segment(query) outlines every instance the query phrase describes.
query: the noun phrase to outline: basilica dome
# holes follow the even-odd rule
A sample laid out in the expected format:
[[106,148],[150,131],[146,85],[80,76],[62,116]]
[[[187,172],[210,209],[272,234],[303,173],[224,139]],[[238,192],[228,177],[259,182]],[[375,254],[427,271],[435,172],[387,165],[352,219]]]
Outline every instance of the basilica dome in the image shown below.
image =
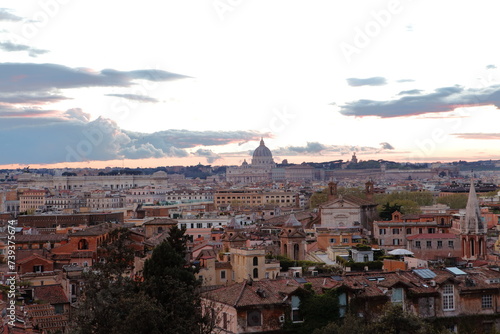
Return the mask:
[[252,163],[252,165],[274,165],[274,161],[270,149],[265,146],[263,139],[261,139],[259,147],[256,148],[253,154]]

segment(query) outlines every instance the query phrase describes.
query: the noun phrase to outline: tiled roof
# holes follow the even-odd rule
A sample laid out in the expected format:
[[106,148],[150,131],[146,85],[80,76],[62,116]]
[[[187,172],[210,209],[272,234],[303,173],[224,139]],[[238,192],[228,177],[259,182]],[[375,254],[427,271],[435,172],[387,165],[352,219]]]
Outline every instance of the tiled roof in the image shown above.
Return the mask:
[[34,297],[39,300],[47,302],[50,304],[56,304],[69,303],[68,298],[67,298],[61,285],[44,285],[42,286],[37,286],[33,287],[34,291]]
[[289,295],[300,287],[299,283],[292,279],[288,280],[268,280],[254,281],[251,283],[247,281],[235,284],[212,291],[203,294],[204,297],[222,303],[232,306],[237,307],[264,305],[270,305],[281,304],[285,296]]
[[70,257],[73,258],[91,258],[94,256],[94,252],[92,251],[76,251],[72,253],[71,253]]
[[[269,219],[264,222],[264,225],[282,225],[289,219],[291,214],[286,214],[288,215],[284,215],[275,217]],[[308,211],[303,211],[299,212],[295,212],[293,213],[296,219],[301,222],[305,220],[311,219],[315,218],[315,215]]]
[[154,218],[144,223],[144,225],[177,225],[178,223],[177,221],[169,218]]
[[19,260],[18,259],[17,264],[23,264],[30,261],[34,259],[38,259],[43,260],[43,261],[52,263],[53,261],[42,256],[36,253],[34,253],[30,256],[26,257],[21,260]]
[[58,242],[68,240],[68,235],[64,234],[39,234],[37,235],[16,235],[16,242],[20,243],[24,243],[28,242],[35,243]]

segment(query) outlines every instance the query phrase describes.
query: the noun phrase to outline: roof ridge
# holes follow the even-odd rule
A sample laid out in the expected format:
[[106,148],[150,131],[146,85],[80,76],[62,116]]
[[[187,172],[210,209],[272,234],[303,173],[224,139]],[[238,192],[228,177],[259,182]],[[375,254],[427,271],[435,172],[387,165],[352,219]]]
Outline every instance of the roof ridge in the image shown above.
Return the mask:
[[243,282],[242,287],[238,296],[233,306],[236,307],[242,296],[245,288],[247,284],[247,280],[245,279]]

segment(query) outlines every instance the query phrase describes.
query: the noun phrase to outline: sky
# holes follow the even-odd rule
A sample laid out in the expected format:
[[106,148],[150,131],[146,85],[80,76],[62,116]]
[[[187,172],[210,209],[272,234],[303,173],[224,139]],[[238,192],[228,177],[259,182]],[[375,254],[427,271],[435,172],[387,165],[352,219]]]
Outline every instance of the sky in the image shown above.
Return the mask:
[[143,167],[202,164],[237,165],[248,160],[262,137],[278,163],[285,159],[291,162],[349,160],[355,151],[358,160],[381,159],[404,162],[424,162],[499,159],[500,125],[500,46],[494,34],[500,30],[497,1],[437,1],[257,0],[149,1],[3,0],[0,7],[0,167]]

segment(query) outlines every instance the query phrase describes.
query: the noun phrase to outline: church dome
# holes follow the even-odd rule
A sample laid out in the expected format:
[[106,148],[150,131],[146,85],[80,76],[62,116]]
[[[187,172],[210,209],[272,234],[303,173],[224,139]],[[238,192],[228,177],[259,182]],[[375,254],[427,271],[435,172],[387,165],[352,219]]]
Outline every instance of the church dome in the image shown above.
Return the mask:
[[274,165],[274,162],[271,151],[265,145],[263,139],[261,139],[259,147],[256,148],[253,154],[252,163],[253,166],[272,165]]
[[255,150],[253,154],[253,158],[260,157],[272,157],[272,154],[270,150],[265,145],[263,139],[261,139],[259,147],[256,149]]

